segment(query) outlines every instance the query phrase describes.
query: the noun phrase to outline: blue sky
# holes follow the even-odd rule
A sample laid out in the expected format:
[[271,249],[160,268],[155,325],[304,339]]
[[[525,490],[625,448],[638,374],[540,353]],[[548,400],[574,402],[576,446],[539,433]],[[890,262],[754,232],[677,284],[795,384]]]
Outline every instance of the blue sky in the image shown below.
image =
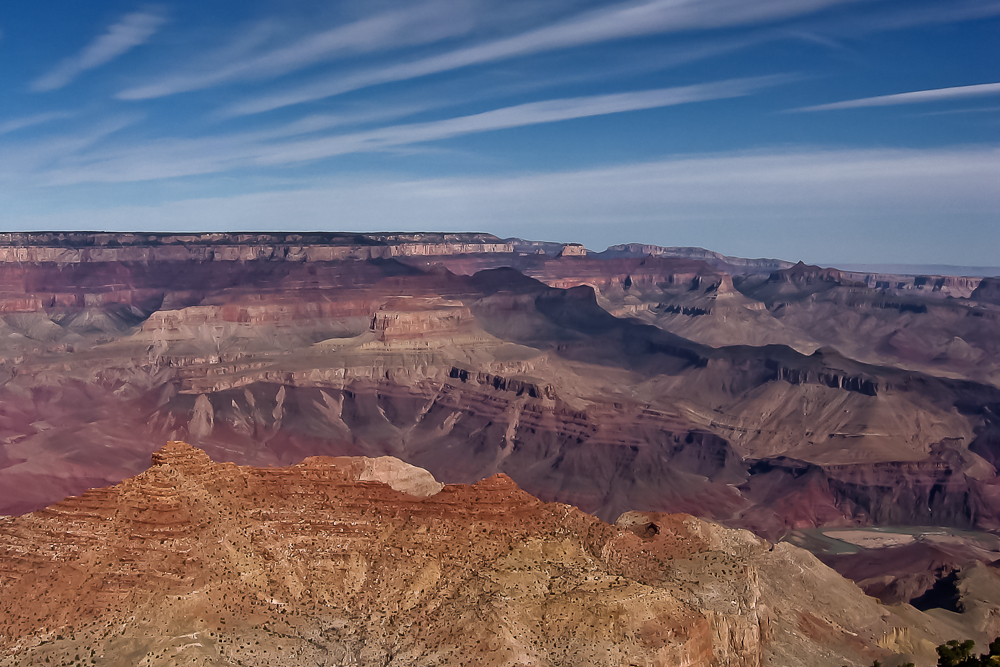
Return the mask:
[[0,11],[0,229],[214,230],[219,229],[475,230],[547,240],[579,241],[597,249],[619,242],[695,245],[743,256],[774,256],[810,262],[1000,264],[1000,0],[628,0],[416,0],[400,1],[228,0],[142,4],[120,0],[51,0],[45,3],[7,2]]

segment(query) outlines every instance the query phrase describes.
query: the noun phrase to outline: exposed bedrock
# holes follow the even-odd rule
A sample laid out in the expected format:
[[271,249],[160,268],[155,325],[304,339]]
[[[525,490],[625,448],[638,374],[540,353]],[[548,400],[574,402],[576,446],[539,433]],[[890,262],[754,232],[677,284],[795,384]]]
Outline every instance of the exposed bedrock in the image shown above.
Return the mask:
[[[684,511],[746,526],[773,538],[792,527],[880,523],[999,528],[1000,495],[990,462],[963,450],[961,442],[952,442],[909,461],[868,461],[858,452],[851,463],[813,463],[777,458],[744,462],[729,440],[675,413],[611,401],[575,407],[563,401],[556,386],[517,375],[449,367],[436,380],[362,366],[355,371],[306,369],[294,372],[253,368],[234,364],[227,373],[250,373],[246,381],[205,378],[203,366],[163,368],[167,381],[124,399],[114,393],[124,385],[111,374],[106,385],[59,379],[58,389],[39,387],[21,395],[3,391],[3,432],[23,434],[2,448],[0,513],[18,513],[37,508],[61,496],[112,483],[142,469],[149,454],[168,438],[190,438],[221,460],[254,465],[292,464],[310,455],[392,455],[429,470],[443,482],[472,482],[502,471],[543,499],[571,503],[607,519],[629,509]],[[862,401],[890,400],[824,387],[822,392],[841,392]],[[831,438],[831,446],[850,446],[852,438]],[[879,443],[872,435],[852,440]]]
[[772,362],[775,372],[776,379],[783,380],[791,384],[821,384],[833,388],[856,392],[870,396],[876,396],[878,392],[878,384],[876,379],[871,377],[845,375],[832,371],[815,371],[811,369],[788,368],[776,362]]
[[983,278],[971,295],[971,300],[1000,305],[1000,278]]
[[962,454],[943,445],[927,460],[921,461],[822,466],[785,458],[758,460],[749,465],[749,481],[739,488],[753,505],[736,522],[765,535],[778,538],[787,529],[829,525],[933,525],[992,530],[1000,529],[1000,490],[991,471],[958,460]]
[[196,261],[201,262],[244,262],[248,261],[319,262],[382,259],[404,256],[435,256],[476,253],[511,253],[514,246],[488,234],[394,233],[384,234],[307,233],[184,234],[97,234],[89,232],[41,232],[37,233],[8,233],[0,235],[0,263],[50,263],[60,265],[133,262],[144,263]]
[[[1000,391],[991,385],[855,360],[838,346],[710,345],[661,326],[665,320],[707,322],[704,332],[735,318],[728,335],[761,318],[809,320],[810,326],[863,337],[890,325],[896,352],[920,347],[920,334],[911,324],[938,315],[942,332],[960,320],[964,338],[949,337],[950,369],[987,354],[995,308],[943,299],[923,311],[885,306],[910,301],[845,283],[835,271],[794,266],[774,280],[762,273],[739,282],[699,260],[669,258],[515,255],[522,269],[504,266],[516,253],[466,251],[457,246],[453,255],[348,261],[217,260],[4,264],[0,273],[0,297],[12,300],[0,320],[0,512],[25,512],[86,488],[115,482],[141,470],[151,452],[169,438],[192,438],[220,459],[256,465],[289,464],[315,454],[391,455],[432,470],[443,482],[470,482],[502,471],[543,499],[570,502],[609,520],[628,509],[685,511],[747,525],[773,536],[790,526],[885,522],[996,526],[994,480],[1000,450],[996,418]],[[399,238],[326,240],[330,246],[398,247],[400,243],[489,243],[488,239]],[[180,236],[148,247],[219,249],[265,241]],[[143,244],[123,239],[122,248],[143,249]],[[56,238],[49,247],[74,249]]]
[[896,291],[909,291],[921,293],[937,293],[950,296],[968,298],[985,279],[979,277],[935,275],[904,275],[877,273],[864,273],[853,271],[846,271],[842,273],[851,280],[862,282],[869,288]]
[[726,256],[716,252],[695,247],[666,247],[644,244],[630,243],[611,246],[602,253],[596,253],[600,257],[641,257],[650,256],[662,258],[672,258],[702,260],[714,266],[730,272],[765,273],[778,269],[790,268],[794,263],[775,259],[754,259]]
[[963,610],[958,577],[974,568],[977,563],[990,564],[997,553],[974,543],[939,537],[937,541],[921,539],[905,545],[879,549],[863,550],[853,554],[823,555],[819,559],[846,577],[858,583],[865,592],[887,604],[909,603],[921,609],[940,608],[955,612]]
[[605,519],[628,509],[684,511],[738,523],[773,538],[792,527],[855,524],[943,525],[994,529],[1000,526],[1000,497],[991,466],[953,442],[934,447],[928,460],[842,464],[812,464],[783,458],[744,462],[725,439],[664,413],[611,404],[578,410],[560,401],[552,388],[496,374],[474,373],[452,367],[450,382],[424,381],[413,384],[362,380],[331,386],[289,386],[261,383],[205,395],[178,394],[152,416],[149,426],[171,437],[189,436],[219,458],[253,464],[291,463],[313,452],[331,455],[393,455],[432,471],[439,480],[468,483],[502,471],[541,498],[574,504]]
[[[492,376],[460,379],[460,386],[432,383],[405,386],[388,383],[354,382],[339,388],[262,385],[198,396],[178,395],[156,413],[150,422],[179,425],[174,434],[190,437],[217,458],[258,465],[293,462],[310,452],[328,455],[392,455],[431,471],[437,479],[468,483],[503,471],[539,497],[573,504],[607,519],[634,507],[683,510],[720,516],[731,514],[742,502],[730,485],[745,480],[745,468],[725,440],[705,431],[691,430],[651,411],[575,410],[553,399],[532,399],[530,388]],[[205,429],[209,411],[213,427]]]
[[440,263],[459,273],[471,274],[480,268],[511,266],[549,285],[563,289],[586,284],[597,290],[599,305],[618,317],[633,317],[689,339],[712,346],[782,344],[807,353],[826,346],[859,361],[976,380],[1000,386],[1000,297],[988,296],[996,291],[996,280],[947,276],[886,276],[854,273],[806,265],[771,266],[768,273],[745,272],[700,260],[686,258],[618,256],[606,260],[592,254],[587,257],[552,258],[545,255],[490,256],[481,263],[473,256],[441,258]]
[[66,499],[34,514],[0,519],[0,666],[79,662],[75,655],[161,667],[183,664],[251,665],[392,664],[399,666],[553,664],[715,667],[867,665],[876,659],[915,659],[922,665],[933,664],[933,647],[959,628],[981,641],[989,630],[958,614],[947,622],[909,608],[883,606],[803,550],[679,514],[628,512],[610,525],[567,505],[540,502],[501,474],[471,485],[440,485],[427,473],[391,458],[313,457],[289,467],[249,467],[217,462],[185,443],[171,442],[153,454],[151,468],[117,485]]

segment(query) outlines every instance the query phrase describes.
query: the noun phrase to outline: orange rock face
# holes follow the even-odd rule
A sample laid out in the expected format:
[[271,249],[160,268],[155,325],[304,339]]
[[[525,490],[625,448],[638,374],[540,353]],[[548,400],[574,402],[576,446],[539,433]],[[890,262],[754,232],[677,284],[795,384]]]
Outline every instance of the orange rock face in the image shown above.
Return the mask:
[[[89,491],[32,514],[2,520],[0,533],[0,665],[61,664],[219,665],[462,664],[493,665],[758,665],[769,650],[767,628],[780,623],[758,585],[757,562],[771,546],[748,533],[715,527],[685,515],[628,514],[615,527],[566,505],[540,502],[501,474],[473,485],[428,486],[427,474],[394,459],[312,458],[288,468],[254,468],[212,462],[201,450],[174,441],[155,453],[151,469],[114,487]],[[878,617],[871,635],[854,640],[864,660],[891,624]],[[818,621],[826,631],[838,634],[833,625]]]

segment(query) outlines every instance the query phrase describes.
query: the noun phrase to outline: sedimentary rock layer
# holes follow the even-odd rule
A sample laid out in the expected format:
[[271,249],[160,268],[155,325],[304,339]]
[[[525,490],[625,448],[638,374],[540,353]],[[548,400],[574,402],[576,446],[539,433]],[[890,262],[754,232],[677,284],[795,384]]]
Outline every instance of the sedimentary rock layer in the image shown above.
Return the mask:
[[[80,233],[9,236],[6,247],[94,253],[88,261],[0,263],[0,513],[23,513],[93,486],[114,483],[144,469],[150,453],[169,439],[190,439],[218,458],[244,464],[287,465],[310,455],[392,455],[427,468],[445,482],[471,482],[503,472],[544,500],[570,502],[609,521],[628,509],[691,511],[777,537],[790,527],[890,522],[999,527],[996,464],[1000,457],[1000,392],[991,379],[997,367],[999,307],[982,300],[943,297],[943,288],[875,289],[840,271],[800,265],[734,276],[703,260],[662,256],[602,258],[479,235],[381,234],[104,235]],[[304,260],[301,252],[242,255],[241,247],[371,248],[390,259]],[[182,260],[100,261],[102,252],[177,250]],[[413,243],[438,255],[413,255]]]
[[786,544],[772,545],[745,531],[728,530],[685,515],[628,513],[612,526],[567,505],[539,502],[501,474],[473,485],[435,485],[430,476],[395,459],[311,458],[287,468],[254,468],[212,462],[202,451],[174,441],[153,454],[151,469],[114,487],[89,491],[32,514],[0,520],[0,664],[283,665],[662,665],[865,664],[890,654],[885,641],[927,659],[924,645],[940,637],[931,617],[906,618],[879,604],[804,551]]

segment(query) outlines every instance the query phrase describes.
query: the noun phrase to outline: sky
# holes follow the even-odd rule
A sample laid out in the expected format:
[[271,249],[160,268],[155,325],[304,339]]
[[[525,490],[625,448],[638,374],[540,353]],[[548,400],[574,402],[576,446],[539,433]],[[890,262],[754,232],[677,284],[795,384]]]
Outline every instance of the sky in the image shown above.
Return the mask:
[[594,250],[625,242],[704,247],[732,255],[836,263],[1000,266],[1000,0],[259,0],[141,3],[124,0],[52,0],[0,3],[0,230],[218,230],[481,231],[532,239],[583,243]]

